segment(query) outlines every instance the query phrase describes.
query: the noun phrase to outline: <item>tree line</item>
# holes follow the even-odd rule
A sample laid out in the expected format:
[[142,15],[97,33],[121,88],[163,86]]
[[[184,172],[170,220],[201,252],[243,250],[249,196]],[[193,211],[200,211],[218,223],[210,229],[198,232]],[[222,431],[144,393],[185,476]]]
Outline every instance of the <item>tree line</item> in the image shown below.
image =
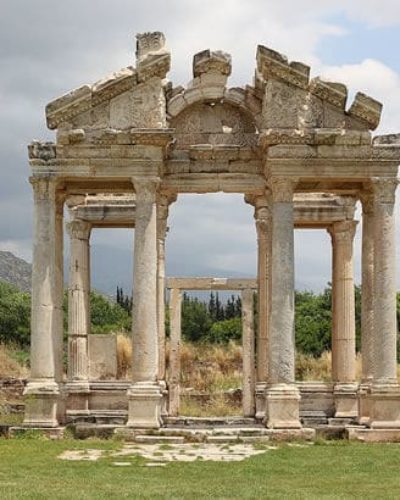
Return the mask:
[[[182,303],[182,335],[184,340],[195,342],[225,343],[231,341],[241,342],[241,297],[233,295],[222,301],[219,294],[212,292],[207,300],[184,293]],[[331,348],[331,336],[332,314],[331,310],[332,294],[331,286],[329,284],[323,292],[295,291],[295,340],[297,350],[317,357]],[[30,309],[31,301],[30,294],[22,292],[15,287],[4,282],[0,282],[0,343],[12,343],[27,349],[30,341]],[[132,321],[131,313],[133,297],[126,295],[119,286],[115,298],[109,298],[95,291],[90,293],[91,321],[91,333],[130,332]],[[356,348],[360,349],[361,321],[361,287],[355,286]],[[67,336],[68,298],[66,291],[64,297],[64,335]],[[255,328],[257,328],[257,297],[254,293],[254,308]],[[400,320],[400,293],[397,293],[397,313],[398,325]],[[169,336],[169,311],[166,307],[166,331]]]

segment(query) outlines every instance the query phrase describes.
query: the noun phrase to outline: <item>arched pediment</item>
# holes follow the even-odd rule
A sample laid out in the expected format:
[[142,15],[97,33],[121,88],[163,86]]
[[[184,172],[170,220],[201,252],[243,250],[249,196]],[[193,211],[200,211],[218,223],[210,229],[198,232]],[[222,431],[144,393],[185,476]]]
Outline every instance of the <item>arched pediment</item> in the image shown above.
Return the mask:
[[258,131],[252,115],[239,107],[223,101],[209,101],[205,100],[191,105],[186,108],[176,116],[170,120],[170,127],[174,129],[174,135],[176,139],[176,149],[187,149],[192,145],[200,144],[223,145],[238,145],[244,147],[248,147],[256,145]]

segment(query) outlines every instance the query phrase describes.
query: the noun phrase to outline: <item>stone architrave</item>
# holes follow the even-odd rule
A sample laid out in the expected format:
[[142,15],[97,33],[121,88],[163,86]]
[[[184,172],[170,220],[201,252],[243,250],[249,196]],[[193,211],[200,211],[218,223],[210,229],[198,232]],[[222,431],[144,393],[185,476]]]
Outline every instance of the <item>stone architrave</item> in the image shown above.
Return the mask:
[[53,178],[46,177],[31,179],[34,195],[34,236],[32,282],[31,358],[30,356],[31,370],[30,378],[24,392],[26,405],[25,410],[24,425],[38,427],[57,427],[59,423],[60,382],[59,363],[61,341],[63,333],[60,316],[62,309],[62,293],[59,289],[62,284],[62,270],[60,253],[62,252],[57,215],[61,212],[56,205],[61,202],[57,197],[57,181]]
[[369,425],[374,429],[400,428],[400,407],[399,403],[400,393],[397,376],[397,332],[396,309],[396,275],[395,230],[394,211],[397,180],[393,179],[375,179],[372,184],[374,195],[374,249],[374,262],[373,295],[374,316],[373,323],[373,380],[371,386],[369,409],[370,415]]
[[161,424],[161,403],[162,395],[160,385],[158,381],[158,357],[159,353],[158,338],[157,303],[157,221],[156,204],[158,181],[153,179],[141,178],[133,179],[136,195],[136,213],[134,263],[133,296],[133,323],[132,327],[133,343],[132,384],[128,392],[128,426],[138,428],[159,428]]
[[270,268],[271,290],[271,309],[269,327],[269,376],[267,390],[267,412],[266,423],[268,428],[300,428],[299,409],[300,393],[295,383],[295,350],[294,327],[294,233],[293,194],[295,185],[293,181],[282,178],[272,178],[270,184],[272,199],[271,209],[272,213],[272,250]]
[[334,383],[335,417],[340,418],[353,418],[357,416],[357,386],[355,382],[355,301],[353,259],[353,243],[357,222],[353,221],[335,222],[328,230],[331,236],[333,253],[332,264],[332,379]]

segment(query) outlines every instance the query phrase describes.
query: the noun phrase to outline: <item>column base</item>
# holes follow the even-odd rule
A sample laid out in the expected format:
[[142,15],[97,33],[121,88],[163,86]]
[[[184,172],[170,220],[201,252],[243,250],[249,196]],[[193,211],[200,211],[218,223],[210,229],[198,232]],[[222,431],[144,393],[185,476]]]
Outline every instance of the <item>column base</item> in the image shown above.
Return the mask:
[[358,401],[357,394],[358,388],[357,384],[353,383],[336,383],[334,388],[335,418],[358,418]]
[[60,413],[59,408],[61,397],[59,386],[55,381],[44,379],[46,380],[35,380],[29,381],[24,391],[25,411],[23,425],[24,427],[47,428],[58,427],[59,423]]
[[256,383],[255,396],[255,404],[256,410],[255,417],[257,420],[261,420],[265,419],[266,415],[266,390],[267,384],[263,382],[258,382],[260,383]]
[[136,382],[127,390],[128,402],[128,419],[127,426],[140,429],[156,429],[160,428],[162,422],[161,418],[162,396],[160,385],[158,383],[148,382]]
[[88,411],[89,409],[89,404],[90,386],[88,380],[71,380],[65,385],[65,389],[67,394],[68,408],[69,410]]
[[387,429],[400,428],[400,386],[397,384],[373,384],[368,395],[370,416],[369,427],[375,429]]
[[160,388],[162,396],[161,407],[161,418],[164,419],[169,416],[168,415],[168,392],[167,385],[165,381],[166,380],[160,380],[159,383]]
[[266,395],[266,413],[267,411],[266,425],[268,428],[279,429],[292,429],[301,428],[299,411],[300,401],[300,394],[298,389],[296,386],[289,384],[273,384],[267,388]]
[[359,387],[358,392],[358,423],[361,425],[369,425],[370,419],[370,399],[368,396],[370,392],[371,388],[371,384],[368,382],[362,382]]

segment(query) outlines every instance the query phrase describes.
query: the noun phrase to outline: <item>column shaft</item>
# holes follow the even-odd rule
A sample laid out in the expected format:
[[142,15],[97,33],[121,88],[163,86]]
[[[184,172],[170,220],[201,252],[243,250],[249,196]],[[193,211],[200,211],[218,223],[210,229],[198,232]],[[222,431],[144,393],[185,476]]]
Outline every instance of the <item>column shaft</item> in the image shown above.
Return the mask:
[[377,250],[374,254],[374,277],[373,282],[374,296],[374,384],[397,384],[397,361],[396,356],[397,352],[396,339],[397,335],[396,320],[396,265],[394,208],[396,181],[391,180],[374,182],[375,198],[374,215],[374,239]]
[[179,414],[180,396],[180,380],[181,370],[180,357],[181,335],[181,311],[182,297],[180,289],[172,289],[170,295],[170,343],[168,388],[169,394],[169,416],[176,416]]
[[134,262],[133,297],[133,322],[132,326],[133,344],[132,385],[128,392],[129,405],[128,416],[128,425],[133,427],[152,428],[159,428],[161,421],[161,389],[158,381],[159,365],[158,359],[159,353],[159,342],[157,296],[157,226],[156,199],[157,181],[145,179],[134,179],[134,183],[136,195],[136,210]]
[[353,242],[356,225],[354,221],[335,222],[330,230],[333,248],[332,295],[333,330],[332,335],[332,378],[335,383],[355,383],[355,306],[353,260]]
[[270,183],[272,194],[272,237],[271,274],[271,311],[269,327],[269,384],[267,388],[267,427],[300,428],[299,413],[299,391],[295,384],[295,349],[294,326],[294,247],[293,192],[294,184],[290,180],[275,178]]
[[362,217],[362,281],[361,298],[362,302],[361,307],[361,343],[362,365],[362,382],[367,382],[372,380],[373,376],[373,300],[374,250],[374,226],[373,199],[371,195],[361,197],[363,210]]
[[90,331],[90,255],[89,239],[91,227],[90,223],[80,220],[74,220],[67,225],[70,237],[70,256],[69,279],[69,307],[68,330],[69,334],[68,349],[68,381],[84,380],[88,380],[89,373],[88,346],[88,335]]
[[243,354],[243,380],[242,397],[243,413],[245,417],[253,417],[255,414],[255,364],[254,325],[253,302],[253,291],[249,289],[243,291],[241,295],[242,299],[242,332]]
[[24,393],[27,397],[24,424],[28,425],[45,427],[58,425],[58,405],[60,393],[56,378],[60,378],[59,351],[61,343],[62,333],[60,319],[62,308],[62,293],[59,289],[63,280],[60,274],[60,238],[57,238],[57,201],[56,184],[53,179],[45,178],[32,178],[32,182],[34,194],[34,231],[32,285],[31,349],[31,371],[30,378]]

